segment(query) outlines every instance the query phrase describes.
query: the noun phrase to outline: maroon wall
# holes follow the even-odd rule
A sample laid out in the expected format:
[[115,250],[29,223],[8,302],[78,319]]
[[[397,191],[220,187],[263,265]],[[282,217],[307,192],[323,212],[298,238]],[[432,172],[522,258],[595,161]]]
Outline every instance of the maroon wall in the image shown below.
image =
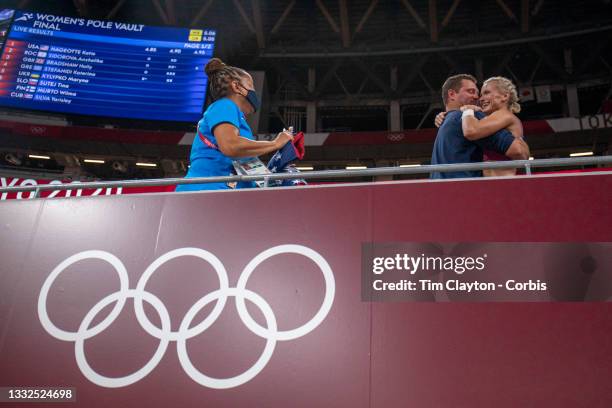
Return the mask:
[[[612,406],[612,307],[606,302],[572,303],[370,303],[361,301],[361,243],[366,242],[490,242],[519,241],[542,242],[612,242],[612,175],[583,175],[447,182],[410,182],[255,191],[84,197],[76,199],[5,201],[0,203],[0,386],[71,386],[77,388],[77,403],[68,406],[96,407],[129,406],[403,407]],[[226,268],[230,287],[235,287],[245,266],[260,252],[284,243],[305,246],[319,253],[331,267],[335,282],[333,305],[321,324],[299,338],[278,341],[268,363],[248,382],[231,388],[215,389],[197,383],[183,370],[172,338],[158,365],[149,374],[125,387],[107,388],[89,381],[76,363],[74,342],[55,338],[42,326],[38,304],[42,286],[59,263],[82,251],[97,250],[113,254],[125,267],[132,290],[149,265],[173,249],[191,247],[203,249],[215,255]],[[290,330],[306,323],[320,308],[327,287],[318,266],[303,255],[280,254],[262,262],[248,280],[247,288],[265,300],[273,312],[280,330]],[[193,366],[210,376],[222,378],[240,375],[258,360],[267,342],[242,324],[231,296],[216,322],[203,332],[185,341]],[[85,259],[66,268],[51,285],[45,306],[51,321],[59,328],[74,333],[93,305],[120,288],[116,271],[103,260]],[[138,323],[131,297],[107,329],[85,340],[84,353],[93,370],[107,377],[123,377],[140,369],[152,358],[160,342]],[[172,331],[177,331],[185,314],[197,300],[220,287],[212,265],[189,255],[162,264],[146,283],[146,290],[158,297],[168,311]],[[262,326],[265,320],[259,308],[247,300],[247,309]],[[154,309],[145,302],[145,312],[155,326],[162,324]],[[90,326],[98,325],[111,311],[113,303],[101,311]],[[197,315],[194,325],[212,313],[214,302]]]

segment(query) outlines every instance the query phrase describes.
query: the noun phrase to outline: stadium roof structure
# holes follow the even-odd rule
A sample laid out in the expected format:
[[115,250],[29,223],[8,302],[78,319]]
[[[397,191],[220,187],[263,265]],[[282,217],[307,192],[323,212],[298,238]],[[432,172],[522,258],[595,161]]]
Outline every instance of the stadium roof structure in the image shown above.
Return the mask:
[[[285,0],[82,0],[49,2],[42,0],[18,0],[14,6],[64,14],[149,24],[217,28],[218,34],[217,55],[232,64],[251,70],[265,70],[272,111],[281,118],[290,114],[291,108],[304,110],[308,102],[316,102],[319,108],[357,108],[359,118],[364,114],[362,107],[389,107],[389,100],[398,100],[405,111],[402,120],[405,128],[415,128],[429,122],[431,111],[440,107],[439,88],[449,73],[471,72],[480,80],[493,75],[505,75],[520,85],[550,85],[559,92],[566,84],[576,84],[583,113],[596,113],[604,99],[609,99],[612,45],[612,5],[610,1],[571,0],[562,2],[546,0],[315,0],[311,1]],[[535,117],[568,115],[569,108],[562,103],[525,109],[527,118]],[[319,128],[336,128],[333,121],[314,125]],[[370,119],[375,129],[360,130],[381,130],[380,121]],[[338,112],[329,112],[330,117],[338,116]],[[381,118],[386,113],[374,110]]]
[[[50,2],[42,0],[15,0],[5,2],[6,6],[74,16],[157,25],[215,28],[218,34],[215,54],[228,63],[253,71],[265,71],[264,117],[260,122],[260,133],[273,132],[290,125],[311,133],[399,131],[432,128],[434,115],[442,109],[440,87],[445,78],[456,73],[469,72],[481,80],[494,75],[508,76],[523,91],[533,92],[523,103],[522,121],[609,115],[612,96],[612,3],[608,0],[571,0],[562,2],[547,0],[275,0],[67,0]],[[324,146],[309,149],[315,160],[344,160],[350,152],[370,158],[382,155],[423,158],[428,145],[417,152],[413,146],[333,148]],[[572,145],[590,145],[604,152],[609,148],[610,130],[605,121],[593,134],[573,131],[542,144],[541,150],[554,152]],[[186,153],[163,147],[153,153],[173,159]],[[540,101],[532,95],[541,86],[548,97]],[[88,147],[71,144],[64,149],[79,151]],[[144,156],[151,148],[133,150]],[[110,154],[125,148],[107,147]]]

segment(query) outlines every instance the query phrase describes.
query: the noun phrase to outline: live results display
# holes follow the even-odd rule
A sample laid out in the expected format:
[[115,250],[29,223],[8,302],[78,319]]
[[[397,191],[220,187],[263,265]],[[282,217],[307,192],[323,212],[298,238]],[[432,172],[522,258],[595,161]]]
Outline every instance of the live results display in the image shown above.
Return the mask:
[[24,109],[99,116],[192,122],[200,118],[206,95],[207,78],[203,67],[213,55],[216,31],[208,29],[198,29],[155,27],[138,24],[94,20],[20,11],[4,10],[2,23],[6,33],[0,59],[0,105]]

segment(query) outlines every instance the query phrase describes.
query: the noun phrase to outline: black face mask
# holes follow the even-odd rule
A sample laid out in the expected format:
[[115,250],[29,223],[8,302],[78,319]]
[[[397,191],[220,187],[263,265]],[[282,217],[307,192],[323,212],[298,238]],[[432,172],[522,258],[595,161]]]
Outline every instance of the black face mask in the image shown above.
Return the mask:
[[240,84],[240,86],[246,90],[247,90],[247,94],[245,97],[250,104],[253,108],[255,112],[260,109],[261,103],[259,98],[257,94],[254,90],[250,90]]
[[252,106],[255,112],[259,110],[261,105],[261,103],[257,94],[254,90],[248,90],[247,96],[246,97],[248,101]]

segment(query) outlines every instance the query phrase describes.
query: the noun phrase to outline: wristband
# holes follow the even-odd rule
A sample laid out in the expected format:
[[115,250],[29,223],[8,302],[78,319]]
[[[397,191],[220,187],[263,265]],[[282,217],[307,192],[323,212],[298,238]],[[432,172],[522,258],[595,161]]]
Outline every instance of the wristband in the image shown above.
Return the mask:
[[463,111],[462,115],[462,119],[467,116],[470,116],[474,117],[474,110],[472,109],[467,109]]

